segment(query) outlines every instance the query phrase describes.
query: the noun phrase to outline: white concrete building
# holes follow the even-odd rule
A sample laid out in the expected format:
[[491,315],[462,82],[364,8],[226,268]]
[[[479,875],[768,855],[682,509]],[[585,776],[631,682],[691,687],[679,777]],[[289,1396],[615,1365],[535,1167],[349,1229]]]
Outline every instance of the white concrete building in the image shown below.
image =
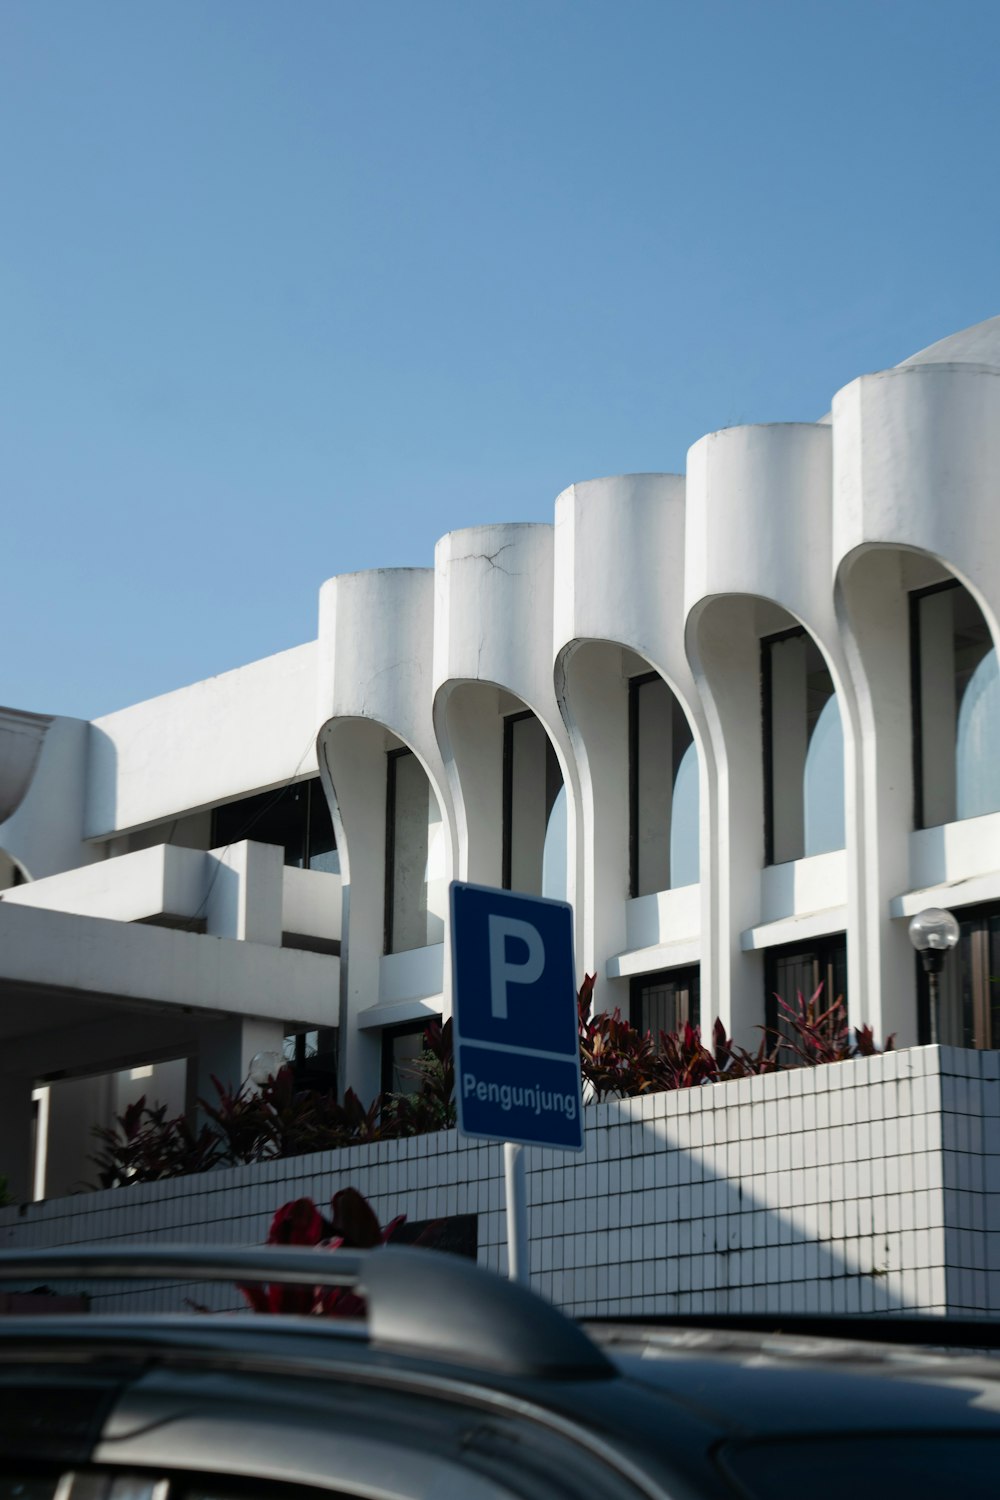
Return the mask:
[[717,1015],[747,1045],[774,1015],[773,993],[845,992],[850,1016],[907,1045],[928,1039],[927,1005],[906,930],[909,917],[929,904],[953,909],[963,937],[944,974],[940,1040],[959,1047],[1000,1048],[1000,675],[1000,317],[842,389],[818,423],[726,428],[692,446],[687,476],[637,475],[573,485],[556,499],[553,525],[504,524],[451,533],[438,543],[432,568],[337,576],[322,587],[314,642],[89,723],[0,709],[0,1166],[18,1195],[64,1193],[86,1176],[87,1127],[139,1090],[190,1104],[213,1072],[238,1083],[256,1051],[307,1046],[367,1098],[448,1000],[447,883],[454,877],[569,897],[576,909],[578,968],[599,974],[598,1001],[654,1028]]

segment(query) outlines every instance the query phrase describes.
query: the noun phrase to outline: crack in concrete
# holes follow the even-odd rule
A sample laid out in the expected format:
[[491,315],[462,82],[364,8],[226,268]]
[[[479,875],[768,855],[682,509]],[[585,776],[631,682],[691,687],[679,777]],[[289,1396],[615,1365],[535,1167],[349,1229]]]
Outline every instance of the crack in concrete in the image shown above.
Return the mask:
[[499,564],[496,560],[503,553],[512,547],[514,543],[506,543],[492,553],[475,553],[465,554],[454,559],[455,562],[478,560],[487,562],[494,570],[502,572],[511,577],[522,576],[518,573],[513,573]]

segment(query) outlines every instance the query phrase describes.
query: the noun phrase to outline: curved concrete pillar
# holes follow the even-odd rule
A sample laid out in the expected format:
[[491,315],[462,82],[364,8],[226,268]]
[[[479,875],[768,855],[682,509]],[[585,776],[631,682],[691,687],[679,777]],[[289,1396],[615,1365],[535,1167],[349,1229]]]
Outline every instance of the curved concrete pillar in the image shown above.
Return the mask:
[[[628,678],[643,669],[658,672],[681,705],[691,727],[699,755],[702,897],[712,888],[704,876],[711,862],[710,755],[700,700],[683,648],[684,507],[685,482],[682,476],[647,474],[596,480],[571,486],[557,498],[555,532],[555,602],[556,686],[578,768],[581,791],[582,887],[577,909],[586,968],[599,974],[598,1005],[629,1007],[627,972],[642,972],[639,954],[625,956],[636,946],[637,904],[630,901]],[[698,952],[697,938],[708,931],[711,915],[698,899],[692,935],[689,898],[682,903],[685,919],[679,931],[680,903],[668,903],[648,951],[650,968],[665,968],[673,962],[690,963]],[[702,1013],[713,1016],[720,1006],[707,943],[701,953]]]
[[[417,949],[410,953],[385,955],[387,751],[402,745],[414,752],[424,768],[447,830],[452,822],[446,778],[433,729],[430,670],[433,648],[433,572],[401,569],[368,572],[333,578],[321,587],[318,672],[321,723],[317,747],[321,777],[331,806],[340,853],[344,900],[340,975],[341,1089],[348,1081],[367,1101],[380,1087],[380,1027],[416,1018],[424,1011],[440,1011],[446,986],[447,931],[442,952]],[[451,878],[451,839],[445,835],[445,883]]]
[[776,921],[800,913],[799,862],[794,867],[764,867],[764,757],[761,716],[760,645],[761,638],[800,624],[813,638],[827,663],[836,692],[844,736],[846,871],[841,864],[818,898],[835,903],[814,913],[807,937],[823,931],[824,909],[836,926],[845,920],[848,934],[848,995],[852,1009],[867,1010],[859,981],[860,860],[855,836],[857,718],[851,684],[840,643],[834,605],[831,529],[831,432],[821,423],[731,428],[706,436],[689,451],[685,587],[688,647],[698,684],[703,694],[718,773],[715,886],[712,896],[721,994],[729,997],[729,1022],[746,1042],[764,1019],[763,945],[767,941],[790,941]]
[[24,798],[37,766],[44,737],[52,721],[51,717],[0,706],[0,825],[12,816]]
[[1000,605],[1000,565],[996,545],[997,474],[1000,470],[1000,370],[970,365],[926,364],[902,367],[859,378],[838,393],[833,403],[833,433],[836,482],[834,496],[834,557],[838,564],[855,549],[879,543],[921,550],[939,559],[968,580],[969,587],[989,602],[995,619]]
[[1000,471],[1000,370],[972,364],[918,363],[859,378],[838,393],[833,403],[833,551],[840,629],[860,715],[861,781],[857,831],[862,857],[865,900],[861,918],[862,990],[868,994],[871,1019],[905,1045],[917,1041],[915,968],[904,920],[890,916],[890,903],[911,886],[910,851],[914,807],[909,592],[953,575],[974,595],[1000,647],[1000,559],[996,546],[997,476]]
[[[435,721],[455,808],[455,864],[461,878],[499,886],[502,874],[502,760],[504,716],[525,707],[539,719],[556,753],[567,794],[569,898],[573,902],[580,884],[576,821],[579,798],[576,768],[569,740],[560,715],[552,680],[553,528],[544,524],[510,524],[463,529],[444,536],[435,549],[435,611],[434,656]],[[577,959],[582,959],[577,931]]]

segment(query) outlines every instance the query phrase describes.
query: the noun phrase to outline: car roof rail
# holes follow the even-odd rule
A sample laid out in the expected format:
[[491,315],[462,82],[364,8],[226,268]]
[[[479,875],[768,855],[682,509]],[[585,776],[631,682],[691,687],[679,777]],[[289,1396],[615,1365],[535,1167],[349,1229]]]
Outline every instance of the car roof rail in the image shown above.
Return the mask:
[[390,1246],[371,1251],[301,1247],[209,1247],[190,1245],[100,1245],[25,1251],[0,1249],[0,1282],[53,1280],[144,1280],[166,1278],[206,1282],[226,1281],[348,1288],[365,1299],[368,1343],[438,1359],[550,1379],[608,1378],[616,1368],[575,1322],[536,1294],[461,1257],[436,1251]]

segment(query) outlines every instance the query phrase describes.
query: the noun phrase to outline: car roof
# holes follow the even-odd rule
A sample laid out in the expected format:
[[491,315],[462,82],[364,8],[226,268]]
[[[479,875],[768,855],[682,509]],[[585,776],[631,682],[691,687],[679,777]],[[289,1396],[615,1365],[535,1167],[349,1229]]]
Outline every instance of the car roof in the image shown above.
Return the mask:
[[[302,1453],[301,1424],[339,1440],[361,1491],[374,1478],[372,1434],[414,1453],[416,1466],[433,1458],[430,1427],[460,1482],[465,1454],[475,1449],[479,1475],[501,1473],[490,1466],[512,1441],[547,1473],[586,1488],[587,1463],[611,1476],[604,1492],[709,1494],[726,1453],[737,1463],[741,1444],[858,1441],[892,1434],[1000,1437],[1000,1364],[986,1352],[947,1350],[941,1340],[997,1342],[998,1325],[951,1325],[936,1319],[891,1329],[874,1319],[834,1328],[806,1319],[761,1320],[757,1329],[617,1319],[577,1324],[528,1290],[443,1253],[387,1247],[372,1251],[118,1246],[0,1254],[0,1285],[93,1281],[99,1290],[91,1309],[113,1300],[131,1282],[140,1298],[156,1277],[170,1281],[175,1309],[194,1288],[222,1283],[348,1287],[364,1299],[365,1321],[253,1313],[209,1316],[188,1311],[67,1314],[0,1318],[0,1452],[24,1452],[38,1394],[59,1392],[46,1449],[56,1456],[165,1466],[177,1452],[212,1463],[219,1432],[228,1432],[229,1471],[279,1477],[281,1464],[295,1463],[302,1482],[330,1485],[323,1455]],[[924,1338],[920,1345],[893,1343],[901,1331]],[[501,1493],[483,1482],[481,1497]],[[191,1415],[211,1411],[210,1424]]]

